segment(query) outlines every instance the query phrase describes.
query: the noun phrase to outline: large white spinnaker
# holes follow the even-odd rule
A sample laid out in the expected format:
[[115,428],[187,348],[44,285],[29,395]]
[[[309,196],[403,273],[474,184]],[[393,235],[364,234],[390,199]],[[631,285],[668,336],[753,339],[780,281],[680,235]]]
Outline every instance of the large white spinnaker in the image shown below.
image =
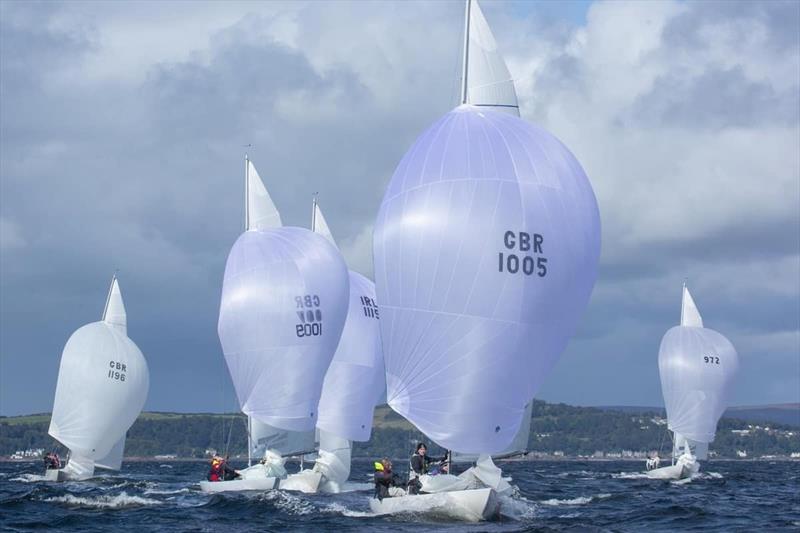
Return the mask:
[[668,428],[675,433],[674,457],[687,453],[697,459],[706,459],[708,444],[714,440],[718,420],[728,406],[730,395],[739,364],[736,350],[727,338],[712,329],[703,327],[702,319],[688,289],[684,284],[682,302],[681,324],[668,330],[661,342],[659,353],[659,369],[668,420]]
[[[375,284],[359,273],[349,270],[349,304],[347,317],[338,346],[326,374],[319,406],[319,418],[317,425],[320,431],[319,457],[315,464],[315,470],[321,472],[325,478],[324,491],[338,492],[350,475],[351,441],[368,441],[371,433],[374,408],[384,388],[384,373],[381,350],[378,307],[375,301]],[[327,223],[315,199],[313,206],[312,229],[335,243]]]
[[120,469],[126,433],[141,411],[147,396],[149,385],[149,374],[146,360],[134,342],[127,336],[126,313],[117,278],[113,277],[108,294],[102,320],[83,326],[73,333],[67,342],[62,354],[49,434],[70,449],[70,460],[63,472],[63,477],[70,479],[84,479],[93,476],[95,467]]
[[278,447],[272,451],[287,453],[298,442],[308,442],[308,436],[312,439],[318,416],[318,405],[325,373],[338,343],[346,315],[349,295],[347,269],[337,249],[321,236],[303,228],[281,226],[280,217],[252,163],[246,159],[246,231],[238,238],[229,255],[224,276],[218,330],[225,357],[242,411],[250,417],[251,436],[250,453],[258,453],[271,442]]
[[600,248],[599,210],[589,181],[575,157],[553,135],[514,116],[464,104],[444,116],[418,138],[398,166],[384,196],[374,231],[375,271],[387,381],[388,404],[441,446],[467,453],[500,453],[512,443],[526,414],[524,409],[565,347],[587,303],[594,284]]

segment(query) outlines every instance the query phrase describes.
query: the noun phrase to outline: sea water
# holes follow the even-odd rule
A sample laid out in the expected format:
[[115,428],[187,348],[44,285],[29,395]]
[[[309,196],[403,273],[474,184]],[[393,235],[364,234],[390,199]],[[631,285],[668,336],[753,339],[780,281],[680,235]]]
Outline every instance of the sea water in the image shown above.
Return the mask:
[[[502,517],[497,521],[468,525],[419,515],[375,517],[369,511],[370,490],[333,495],[305,495],[277,490],[263,493],[203,494],[196,483],[206,475],[207,465],[202,462],[125,462],[120,472],[103,473],[89,482],[45,483],[41,463],[0,463],[0,530],[17,531],[52,527],[62,531],[225,531],[355,531],[418,532],[427,531],[707,531],[798,530],[800,526],[800,462],[734,461],[704,461],[700,475],[688,481],[653,481],[643,476],[644,462],[623,462],[523,461],[499,463],[506,475],[512,476],[519,495],[501,500]],[[350,481],[365,482],[370,480],[372,461],[355,459]]]

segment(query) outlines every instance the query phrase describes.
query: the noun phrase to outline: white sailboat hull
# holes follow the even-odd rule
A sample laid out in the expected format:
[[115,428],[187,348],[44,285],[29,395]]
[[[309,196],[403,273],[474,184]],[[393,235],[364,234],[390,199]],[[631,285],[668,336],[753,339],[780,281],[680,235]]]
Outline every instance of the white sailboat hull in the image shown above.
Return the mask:
[[647,472],[647,476],[652,479],[673,480],[677,480],[689,478],[693,475],[699,472],[699,464],[695,461],[689,461],[679,460],[676,464],[651,470]]
[[281,480],[280,487],[282,490],[302,492],[302,493],[313,494],[319,491],[320,484],[322,477],[321,473],[310,470],[304,470],[298,473],[289,475],[286,479]]
[[226,481],[200,481],[200,487],[203,492],[210,493],[248,491],[265,491],[277,488],[279,484],[279,478],[270,477],[268,478],[238,479]]
[[432,494],[409,495],[385,498],[381,500],[374,498],[370,500],[370,506],[373,513],[380,515],[406,513],[421,514],[474,522],[491,519],[499,515],[500,507],[496,492],[489,488],[462,490]]

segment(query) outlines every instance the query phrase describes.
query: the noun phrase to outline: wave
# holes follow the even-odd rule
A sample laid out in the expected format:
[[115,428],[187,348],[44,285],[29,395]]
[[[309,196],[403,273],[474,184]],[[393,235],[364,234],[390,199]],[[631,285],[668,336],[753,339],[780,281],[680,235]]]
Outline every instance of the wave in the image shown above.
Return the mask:
[[541,504],[550,506],[573,505],[584,505],[594,501],[600,501],[611,497],[612,495],[607,493],[603,493],[595,496],[584,497],[580,497],[569,499],[551,499],[540,501]]
[[536,518],[536,507],[533,502],[519,495],[511,496],[499,495],[500,507],[500,512],[503,517],[519,521],[531,520]]
[[45,499],[46,502],[59,503],[63,503],[72,506],[108,509],[119,509],[123,508],[162,505],[161,501],[137,496],[132,496],[123,492],[117,495],[113,495],[94,497],[82,497],[69,494]]
[[281,490],[271,490],[256,496],[256,500],[268,502],[280,510],[289,514],[299,516],[313,514],[317,509],[308,501],[297,496]]
[[171,490],[149,489],[149,488],[143,491],[143,495],[172,495],[193,492],[187,487],[183,487],[183,488]]
[[611,477],[615,479],[650,479],[647,474],[648,473],[642,472],[622,472],[618,473],[612,473]]
[[342,515],[342,516],[359,518],[368,517],[372,517],[376,516],[371,512],[367,511],[359,511],[350,509],[343,505],[339,503],[333,503],[326,506],[321,509],[322,512],[338,514]]
[[20,476],[8,479],[11,481],[16,481],[20,482],[29,483],[44,481],[47,479],[44,475],[30,474],[21,474]]

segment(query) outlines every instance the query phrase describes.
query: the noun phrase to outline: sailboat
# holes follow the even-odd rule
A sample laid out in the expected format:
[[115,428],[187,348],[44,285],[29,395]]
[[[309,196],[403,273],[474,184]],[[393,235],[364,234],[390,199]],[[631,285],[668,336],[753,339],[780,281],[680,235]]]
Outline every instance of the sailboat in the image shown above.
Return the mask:
[[[371,433],[374,408],[384,389],[384,372],[380,340],[379,313],[376,300],[374,283],[359,273],[349,270],[350,299],[347,317],[340,340],[332,361],[326,373],[319,405],[319,415],[317,425],[319,437],[318,455],[313,468],[288,477],[281,485],[282,489],[309,492],[316,482],[320,492],[335,493],[351,490],[359,485],[346,484],[350,474],[352,441],[369,441]],[[312,229],[337,246],[315,196],[312,203]],[[316,479],[321,475],[321,483]]]
[[[510,79],[476,0],[466,3],[464,70],[460,105],[436,122],[416,140],[399,164],[387,188],[374,228],[375,274],[387,385],[387,400],[391,408],[445,449],[478,455],[476,466],[458,475],[421,476],[423,494],[369,500],[375,514],[421,512],[467,520],[487,519],[499,514],[498,494],[508,487],[490,455],[506,451],[520,432],[530,401],[567,344],[590,297],[595,281],[600,250],[600,222],[597,204],[591,185],[575,156],[551,134],[518,118]],[[472,85],[470,68],[477,62],[486,66]]]
[[731,390],[739,365],[737,352],[729,340],[719,333],[703,326],[702,318],[685,282],[683,286],[680,325],[669,329],[661,341],[658,360],[662,390],[666,407],[669,430],[673,432],[672,465],[648,471],[648,476],[657,479],[681,479],[690,477],[699,471],[699,460],[707,459],[709,443],[714,440],[717,423],[727,407]]
[[127,317],[118,281],[115,274],[111,282],[101,320],[81,327],[70,336],[62,353],[49,434],[70,450],[69,461],[63,469],[45,471],[49,481],[82,480],[93,477],[95,468],[119,470],[122,462],[126,433],[143,408],[149,390],[149,374],[146,360],[137,346],[127,335]]
[[249,416],[248,468],[241,471],[238,479],[228,481],[200,482],[201,490],[209,492],[236,490],[266,490],[278,487],[287,474],[284,464],[287,457],[313,452],[315,427],[318,419],[317,409],[325,374],[339,341],[347,313],[349,290],[347,268],[338,250],[325,238],[304,228],[283,226],[280,216],[252,162],[245,156],[245,231],[237,240],[228,256],[223,283],[218,330],[225,358],[242,412]]

